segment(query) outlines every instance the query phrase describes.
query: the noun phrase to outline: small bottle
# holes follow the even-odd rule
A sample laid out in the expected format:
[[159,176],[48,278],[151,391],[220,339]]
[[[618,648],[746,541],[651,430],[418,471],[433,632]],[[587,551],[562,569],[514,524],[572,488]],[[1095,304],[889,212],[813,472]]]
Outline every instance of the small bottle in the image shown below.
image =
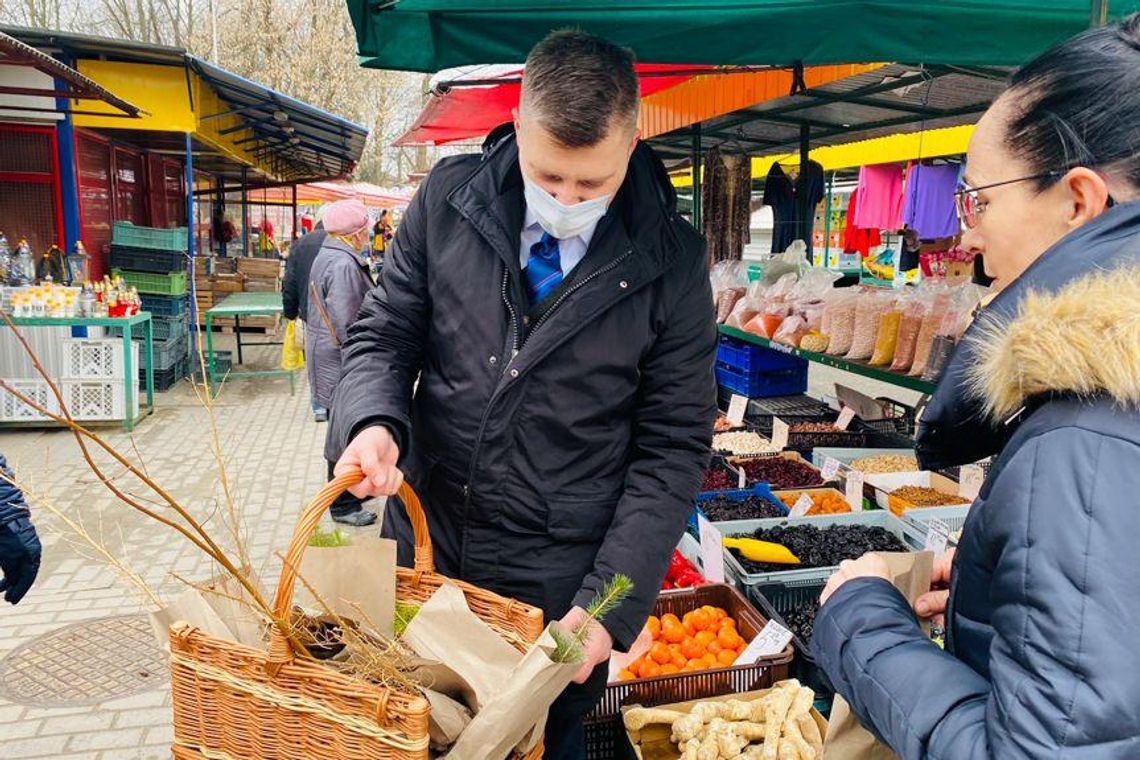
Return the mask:
[[20,240],[10,266],[9,284],[16,287],[29,286],[35,281],[35,263],[29,246],[26,240]]
[[92,285],[88,282],[84,282],[79,296],[78,305],[79,316],[85,318],[89,318],[94,316],[94,310],[95,300]]
[[6,285],[9,281],[10,275],[11,253],[6,236],[0,230],[0,285]]

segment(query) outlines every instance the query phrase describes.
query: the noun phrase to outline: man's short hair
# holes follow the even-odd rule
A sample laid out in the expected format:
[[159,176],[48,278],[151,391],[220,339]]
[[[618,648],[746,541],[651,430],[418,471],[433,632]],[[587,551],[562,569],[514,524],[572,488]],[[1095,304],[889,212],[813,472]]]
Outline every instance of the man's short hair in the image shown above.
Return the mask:
[[522,106],[559,142],[570,148],[594,146],[607,136],[612,128],[619,125],[631,129],[636,128],[639,105],[639,84],[632,52],[599,37],[575,30],[560,30],[552,33],[534,47],[528,55],[523,80]]

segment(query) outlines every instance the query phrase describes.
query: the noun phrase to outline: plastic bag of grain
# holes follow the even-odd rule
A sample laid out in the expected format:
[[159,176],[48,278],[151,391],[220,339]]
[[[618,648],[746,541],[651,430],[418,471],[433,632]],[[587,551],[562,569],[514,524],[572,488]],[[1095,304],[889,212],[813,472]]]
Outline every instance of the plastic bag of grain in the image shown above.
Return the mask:
[[862,290],[854,289],[839,291],[828,300],[824,319],[828,327],[820,331],[829,337],[827,352],[833,355],[843,355],[850,349],[854,331],[856,305]]
[[904,311],[909,304],[907,298],[903,297],[896,300],[883,311],[880,317],[872,356],[869,363],[874,366],[883,366],[888,364],[893,360],[897,344]]
[[844,358],[850,360],[865,360],[871,358],[873,354],[881,316],[892,304],[895,297],[891,294],[869,294],[860,299],[856,307],[852,340],[850,348]]

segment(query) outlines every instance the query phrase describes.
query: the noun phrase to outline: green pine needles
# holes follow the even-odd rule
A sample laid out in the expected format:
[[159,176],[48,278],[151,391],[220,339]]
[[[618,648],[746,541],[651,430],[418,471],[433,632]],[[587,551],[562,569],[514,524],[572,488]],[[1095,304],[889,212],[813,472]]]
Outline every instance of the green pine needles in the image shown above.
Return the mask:
[[572,663],[581,662],[585,657],[584,646],[588,638],[592,625],[601,621],[626,599],[633,589],[633,582],[626,575],[616,574],[605,586],[586,609],[586,619],[573,631],[568,632],[558,627],[550,628],[556,645],[552,660],[559,663]]

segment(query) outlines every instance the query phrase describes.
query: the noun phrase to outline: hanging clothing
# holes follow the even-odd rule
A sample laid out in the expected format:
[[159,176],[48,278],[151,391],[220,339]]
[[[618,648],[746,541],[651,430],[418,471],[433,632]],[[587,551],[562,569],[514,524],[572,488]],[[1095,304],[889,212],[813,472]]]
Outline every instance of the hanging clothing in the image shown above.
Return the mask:
[[[793,181],[778,163],[773,164],[766,179],[763,200],[763,204],[772,207],[774,219],[772,253],[783,253],[793,241],[802,237],[800,231],[804,218],[814,220],[816,207],[824,196],[825,184],[822,166],[814,161],[810,161],[801,167],[798,175]],[[808,245],[810,250],[811,241],[807,240]]]
[[902,220],[903,192],[902,172],[900,166],[895,164],[878,165],[861,167],[857,189],[858,199],[855,210],[854,222],[857,228],[872,228],[882,230],[896,230],[900,228]]
[[910,167],[906,178],[903,220],[907,226],[916,230],[920,239],[931,239],[955,236],[961,231],[953,196],[958,186],[960,167],[956,165],[944,165],[930,166],[914,162]]
[[707,152],[704,168],[704,184],[702,188],[702,226],[707,244],[710,267],[720,260],[741,260],[744,247],[750,240],[751,202],[751,161],[747,156],[723,155],[715,146]]
[[843,252],[848,253],[858,252],[862,257],[868,257],[871,248],[877,247],[882,244],[880,230],[876,228],[858,228],[854,222],[855,211],[857,204],[858,190],[854,190],[850,197],[846,213],[846,221]]

